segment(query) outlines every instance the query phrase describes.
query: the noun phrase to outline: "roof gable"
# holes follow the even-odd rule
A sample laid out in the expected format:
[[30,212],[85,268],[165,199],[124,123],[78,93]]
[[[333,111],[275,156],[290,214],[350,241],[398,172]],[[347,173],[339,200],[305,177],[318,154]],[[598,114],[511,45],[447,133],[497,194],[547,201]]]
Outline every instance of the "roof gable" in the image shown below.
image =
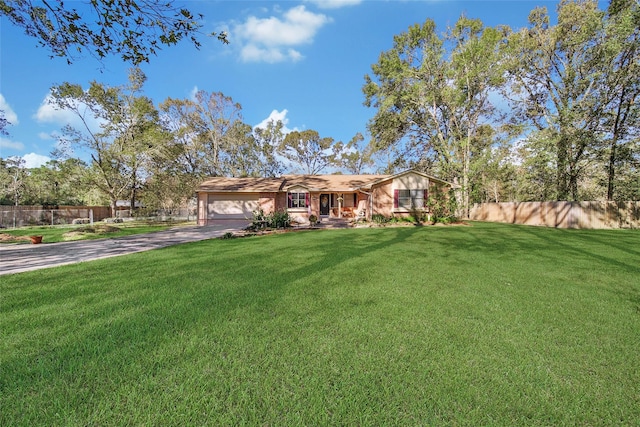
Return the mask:
[[457,188],[460,186],[449,182],[428,174],[418,171],[411,169],[392,175],[385,175],[381,178],[362,188],[371,188],[371,187],[386,181],[392,180],[404,176],[411,174],[415,174],[421,176],[430,180],[436,182],[447,185],[453,188]]
[[437,182],[456,188],[459,186],[430,175],[410,169],[393,175],[288,175],[276,178],[258,178],[248,177],[244,178],[212,177],[205,180],[196,191],[203,192],[278,192],[296,188],[303,188],[310,192],[350,192],[362,189],[370,189],[377,184],[413,173]]
[[367,184],[381,178],[383,175],[286,175],[282,188],[283,192],[295,186],[307,188],[310,191],[331,191],[340,192],[355,191]]
[[216,191],[225,192],[279,192],[283,182],[283,178],[254,178],[250,177],[242,178],[216,177],[212,177],[207,179],[198,187],[197,191],[208,192]]

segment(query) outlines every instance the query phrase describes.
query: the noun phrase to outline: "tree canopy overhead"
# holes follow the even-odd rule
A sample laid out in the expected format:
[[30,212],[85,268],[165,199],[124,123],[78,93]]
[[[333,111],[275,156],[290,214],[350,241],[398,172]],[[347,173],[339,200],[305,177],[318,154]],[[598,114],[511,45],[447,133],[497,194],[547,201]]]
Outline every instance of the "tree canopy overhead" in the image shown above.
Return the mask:
[[365,75],[365,105],[378,110],[367,126],[372,136],[371,146],[375,154],[381,153],[389,155],[389,169],[415,167],[462,184],[463,209],[476,201],[523,200],[636,200],[640,192],[640,131],[640,80],[637,75],[640,64],[640,4],[635,0],[613,0],[606,11],[599,9],[597,0],[561,0],[557,6],[557,24],[552,24],[547,8],[536,8],[530,13],[528,26],[515,31],[503,26],[485,27],[479,20],[462,17],[443,34],[435,30],[435,22],[429,19],[422,25],[413,25],[404,33],[395,36],[393,48],[381,54],[370,75]]
[[[201,46],[196,37],[200,32],[202,15],[195,15],[187,9],[176,7],[171,0],[92,0],[82,3],[82,8],[70,7],[63,1],[0,0],[0,14],[7,16],[12,23],[24,29],[25,33],[37,39],[39,44],[51,51],[52,56],[65,57],[70,64],[82,51],[87,51],[98,59],[102,59],[109,55],[118,55],[125,61],[136,65],[146,62],[164,46],[174,45],[183,39],[189,39],[197,47]],[[224,43],[228,43],[226,32],[210,33]]]

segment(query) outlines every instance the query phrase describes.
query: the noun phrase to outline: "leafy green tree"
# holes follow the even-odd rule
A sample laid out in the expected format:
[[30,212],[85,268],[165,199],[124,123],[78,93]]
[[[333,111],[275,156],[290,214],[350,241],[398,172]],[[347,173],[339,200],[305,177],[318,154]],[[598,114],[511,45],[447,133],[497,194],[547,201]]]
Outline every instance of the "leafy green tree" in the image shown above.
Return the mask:
[[[88,151],[91,158],[89,169],[89,178],[91,183],[109,198],[112,214],[115,215],[116,201],[129,197],[135,207],[135,194],[140,184],[140,177],[144,175],[144,163],[148,158],[149,152],[153,150],[156,142],[158,116],[151,100],[139,94],[146,77],[137,68],[130,71],[130,83],[124,87],[109,87],[94,81],[86,91],[78,84],[64,83],[51,89],[51,103],[58,108],[70,111],[77,117],[80,123],[78,127],[67,125],[63,128],[59,143],[63,151],[74,147]],[[100,129],[95,129],[90,120],[98,120]]]
[[599,57],[604,66],[603,73],[603,82],[598,88],[600,98],[609,101],[601,116],[601,130],[604,140],[603,153],[606,162],[607,180],[607,200],[638,200],[637,195],[633,198],[634,190],[628,188],[629,184],[633,189],[635,180],[630,176],[624,176],[627,171],[637,177],[637,160],[634,168],[634,161],[640,154],[637,141],[640,136],[640,109],[638,102],[640,95],[640,34],[640,4],[635,0],[614,0],[610,4],[606,14],[603,43],[599,44],[600,52]]
[[13,204],[13,200],[11,196],[10,186],[11,184],[11,174],[10,165],[6,162],[10,159],[4,159],[0,157],[0,205],[9,205]]
[[339,166],[340,156],[343,146],[342,142],[335,142],[334,139],[329,137],[321,138],[318,132],[314,130],[305,130],[303,131],[293,131],[286,135],[278,150],[280,154],[295,165],[300,167],[303,173],[311,175],[317,175],[329,166]]
[[344,147],[340,159],[341,167],[350,173],[355,174],[362,174],[367,167],[373,166],[374,162],[373,157],[373,152],[371,146],[363,146],[364,137],[358,132]]
[[[266,127],[253,129],[248,125],[242,122],[241,105],[221,93],[210,93],[201,90],[191,99],[178,99],[168,98],[161,105],[163,127],[168,131],[168,139],[156,158],[153,175],[147,180],[145,201],[150,207],[150,198],[155,198],[153,204],[167,206],[192,195],[195,188],[202,178],[208,176],[275,176],[281,173],[282,167],[274,151],[284,138],[282,131],[283,124],[279,121],[268,123]],[[150,191],[156,192],[163,197],[151,196]]]
[[237,120],[225,134],[225,143],[226,149],[223,154],[222,165],[225,176],[237,177],[260,176],[262,170],[261,163],[261,150],[255,137],[251,126]]
[[[136,65],[146,62],[164,46],[174,45],[183,39],[189,39],[196,47],[200,47],[200,42],[196,39],[201,27],[202,14],[195,16],[187,9],[174,6],[174,0],[94,0],[83,2],[80,8],[68,7],[68,3],[74,4],[74,2],[17,0],[8,1],[0,0],[0,14],[5,16],[15,25],[22,28],[26,34],[37,39],[39,44],[49,50],[53,56],[64,57],[70,63],[75,59],[77,54],[84,50],[100,60],[108,55],[119,55],[123,61]],[[226,32],[210,34],[223,42],[228,43]]]
[[0,204],[15,204],[16,200],[23,205],[81,205],[85,203],[85,195],[87,190],[84,180],[86,164],[78,159],[68,159],[64,161],[53,160],[42,166],[28,169],[24,167],[24,160],[16,157],[5,159],[0,159],[0,186],[2,190],[0,197]]
[[189,168],[195,173],[201,176],[219,176],[225,173],[223,162],[230,141],[226,136],[236,123],[242,121],[241,105],[222,93],[210,93],[201,90],[196,93],[194,99],[177,99],[169,98],[161,104],[161,108],[170,122],[170,128],[183,148],[184,160],[189,161]]
[[529,17],[529,26],[512,35],[509,40],[511,59],[509,70],[510,90],[517,119],[528,121],[553,144],[556,168],[556,197],[560,200],[579,200],[578,185],[586,166],[596,153],[599,139],[597,133],[599,117],[607,100],[601,98],[597,88],[603,84],[603,64],[600,57],[600,45],[603,33],[603,12],[598,9],[596,0],[562,0],[558,7],[558,24],[552,27],[546,8],[533,9]]
[[365,105],[376,108],[376,116],[368,123],[375,150],[395,149],[398,156],[414,165],[434,166],[439,174],[450,181],[460,178],[462,186],[462,210],[468,211],[470,192],[470,175],[474,145],[480,128],[490,124],[496,113],[489,96],[504,84],[501,48],[507,30],[502,28],[485,28],[480,20],[463,17],[443,36],[439,35],[433,20],[427,20],[422,26],[414,25],[405,33],[395,36],[393,49],[381,54],[377,63],[372,66],[374,77],[366,76],[363,91],[366,97]]
[[554,144],[552,140],[544,135],[545,131],[537,132],[532,134],[515,147],[516,155],[515,163],[517,171],[516,178],[518,192],[515,201],[540,201],[557,200],[556,169],[556,157],[554,154]]
[[28,173],[24,166],[24,159],[17,157],[10,157],[6,159],[0,159],[0,182],[2,186],[2,204],[11,204],[17,206],[23,201]]
[[285,136],[283,132],[283,123],[279,119],[278,121],[270,120],[264,128],[254,127],[254,135],[260,151],[260,171],[259,176],[268,177],[275,177],[283,174],[283,165],[277,156],[277,151],[283,141]]
[[517,195],[515,180],[517,172],[512,157],[512,136],[508,129],[498,133],[493,126],[484,126],[479,128],[475,139],[472,143],[474,149],[472,153],[473,161],[470,166],[469,176],[470,180],[470,203],[495,202],[502,202],[516,199]]

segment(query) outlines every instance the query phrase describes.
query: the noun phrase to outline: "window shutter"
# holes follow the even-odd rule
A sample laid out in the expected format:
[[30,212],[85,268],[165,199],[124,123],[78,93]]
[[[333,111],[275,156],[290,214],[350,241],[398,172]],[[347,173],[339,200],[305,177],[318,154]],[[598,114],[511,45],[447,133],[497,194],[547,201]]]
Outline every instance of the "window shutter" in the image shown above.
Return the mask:
[[394,189],[394,208],[398,208],[399,200],[399,191],[398,189]]
[[424,202],[423,202],[425,207],[427,206],[428,198],[428,189],[424,189],[423,192],[423,198]]
[[305,203],[307,207],[310,207],[310,196],[308,192],[306,193],[305,194]]

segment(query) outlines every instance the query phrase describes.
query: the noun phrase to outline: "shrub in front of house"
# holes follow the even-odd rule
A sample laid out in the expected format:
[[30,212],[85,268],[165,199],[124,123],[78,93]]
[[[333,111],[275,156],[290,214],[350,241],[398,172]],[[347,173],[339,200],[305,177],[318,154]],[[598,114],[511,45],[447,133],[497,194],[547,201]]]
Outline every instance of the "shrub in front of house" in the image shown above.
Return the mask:
[[380,225],[383,224],[387,223],[391,220],[385,216],[381,214],[373,214],[371,220],[372,222]]
[[431,220],[434,224],[439,222],[445,224],[455,222],[457,221],[456,213],[457,205],[455,195],[451,189],[448,194],[436,187],[434,191],[430,194],[426,204],[429,208],[431,216]]
[[279,211],[273,212],[269,214],[265,214],[261,208],[253,212],[252,222],[249,228],[255,230],[263,229],[268,228],[285,228],[289,227],[291,223],[291,219],[289,213],[285,211]]
[[288,212],[284,211],[276,211],[267,216],[271,228],[284,228],[289,227],[291,223],[291,219]]

